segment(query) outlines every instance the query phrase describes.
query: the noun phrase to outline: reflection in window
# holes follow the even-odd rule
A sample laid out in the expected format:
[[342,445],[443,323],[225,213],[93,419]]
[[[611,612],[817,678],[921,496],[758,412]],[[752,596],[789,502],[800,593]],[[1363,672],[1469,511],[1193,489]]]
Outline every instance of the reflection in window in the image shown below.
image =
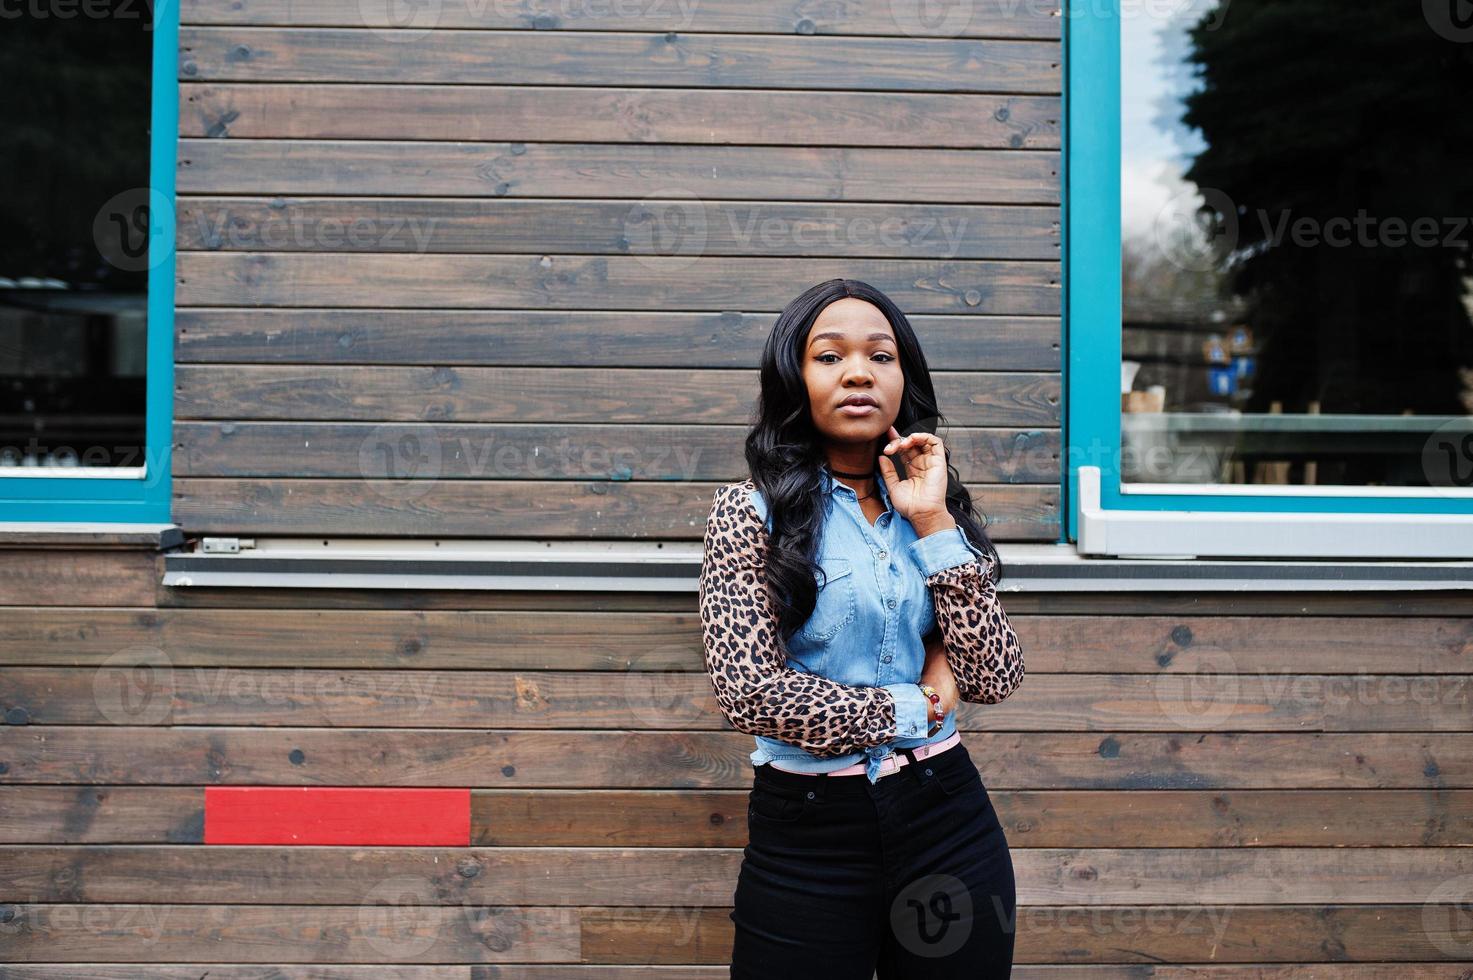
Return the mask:
[[0,236],[0,476],[83,474],[91,466],[115,474],[144,464],[147,249],[152,28],[151,5],[117,0],[113,3],[18,5],[0,37],[0,89],[10,93],[4,108]]
[[1122,10],[1122,482],[1207,483],[1371,486],[1469,486],[1473,401],[1473,306],[1470,258],[1473,252],[1473,115],[1464,105],[1473,86],[1473,35],[1453,18],[1439,19],[1436,5],[1380,0],[1351,4],[1316,0],[1125,4]]

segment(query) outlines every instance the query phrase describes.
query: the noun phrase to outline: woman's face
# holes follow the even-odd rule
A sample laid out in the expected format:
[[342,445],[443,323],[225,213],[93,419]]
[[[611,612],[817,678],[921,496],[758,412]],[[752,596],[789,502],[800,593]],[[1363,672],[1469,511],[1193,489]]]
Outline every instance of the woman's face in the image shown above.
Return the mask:
[[[814,425],[826,442],[865,453],[872,452],[897,418],[905,382],[893,329],[881,311],[866,301],[847,296],[826,306],[816,319],[807,336],[803,370]],[[868,396],[876,405],[868,410],[841,408],[841,404],[850,396]]]

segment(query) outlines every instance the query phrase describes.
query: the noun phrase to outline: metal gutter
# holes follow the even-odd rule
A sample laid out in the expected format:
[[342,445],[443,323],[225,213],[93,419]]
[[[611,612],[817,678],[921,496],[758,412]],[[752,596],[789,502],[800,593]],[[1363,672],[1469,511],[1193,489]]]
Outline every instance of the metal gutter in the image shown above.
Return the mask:
[[[702,554],[700,542],[554,541],[257,538],[237,553],[166,552],[163,585],[174,587],[409,589],[626,592],[695,592]],[[1473,562],[1437,560],[1386,561],[1230,559],[1142,559],[1098,558],[1081,555],[1073,545],[1041,544],[999,545],[1005,573],[1000,592],[1253,591],[1379,591],[1473,589]]]

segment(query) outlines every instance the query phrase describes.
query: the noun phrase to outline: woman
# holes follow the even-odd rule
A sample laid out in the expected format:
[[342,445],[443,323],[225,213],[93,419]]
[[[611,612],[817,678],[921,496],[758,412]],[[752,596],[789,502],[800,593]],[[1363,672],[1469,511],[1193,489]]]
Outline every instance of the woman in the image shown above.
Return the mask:
[[706,666],[720,708],[733,727],[756,738],[748,812],[749,839],[734,894],[733,978],[862,980],[1007,978],[1013,955],[1015,888],[1008,843],[979,775],[955,727],[958,702],[997,703],[1016,690],[1024,674],[1019,643],[994,590],[999,560],[937,435],[911,429],[940,416],[927,364],[906,317],[882,292],[863,282],[837,278],[805,290],[779,316],[762,355],[759,405],[745,448],[751,479],[717,489],[706,528],[699,592]]

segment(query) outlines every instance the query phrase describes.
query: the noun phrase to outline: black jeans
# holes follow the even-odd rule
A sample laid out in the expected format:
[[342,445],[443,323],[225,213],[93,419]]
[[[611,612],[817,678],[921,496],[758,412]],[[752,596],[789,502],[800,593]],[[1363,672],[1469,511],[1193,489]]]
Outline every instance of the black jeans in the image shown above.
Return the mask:
[[870,783],[864,776],[829,777],[756,766],[748,813],[749,839],[737,881],[731,918],[735,926],[731,977],[741,980],[874,980],[1004,980],[1010,976],[1015,934],[1015,886],[1013,865],[1005,836],[976,766],[962,743]]

